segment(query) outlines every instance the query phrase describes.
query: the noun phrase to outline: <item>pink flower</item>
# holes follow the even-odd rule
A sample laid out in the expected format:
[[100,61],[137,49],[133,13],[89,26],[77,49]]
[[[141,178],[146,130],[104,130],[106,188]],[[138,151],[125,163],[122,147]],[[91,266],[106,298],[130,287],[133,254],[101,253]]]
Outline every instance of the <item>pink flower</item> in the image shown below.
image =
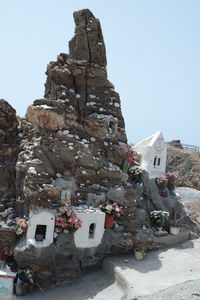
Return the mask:
[[111,212],[112,210],[112,205],[108,204],[106,207],[107,210]]
[[67,215],[69,218],[72,214],[72,211],[70,210],[67,211]]
[[133,162],[134,158],[131,156],[130,155],[127,159],[128,163],[131,165]]

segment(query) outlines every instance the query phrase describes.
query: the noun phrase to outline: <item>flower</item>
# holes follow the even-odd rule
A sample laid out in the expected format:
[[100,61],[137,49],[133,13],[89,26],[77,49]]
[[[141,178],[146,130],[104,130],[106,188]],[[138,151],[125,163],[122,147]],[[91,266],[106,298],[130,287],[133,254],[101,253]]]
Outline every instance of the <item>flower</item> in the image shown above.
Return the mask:
[[65,229],[69,231],[74,232],[80,228],[81,228],[82,224],[82,221],[78,219],[74,213],[69,209],[68,211],[65,207],[65,209],[63,209],[61,214],[60,215],[56,215],[55,220],[55,231],[57,232],[64,231]]
[[169,217],[169,212],[159,210],[155,210],[150,212],[150,219],[152,223],[153,226],[158,227],[162,227],[164,223]]
[[28,221],[27,223],[26,219],[21,218],[17,218],[16,221],[14,228],[14,230],[16,234],[17,236],[18,234],[18,236],[23,234],[25,231],[26,233],[26,231],[28,227]]
[[117,202],[113,202],[115,203],[110,203],[108,204],[104,203],[99,206],[104,213],[109,216],[114,215],[119,216],[121,215],[123,211],[122,207],[118,206]]

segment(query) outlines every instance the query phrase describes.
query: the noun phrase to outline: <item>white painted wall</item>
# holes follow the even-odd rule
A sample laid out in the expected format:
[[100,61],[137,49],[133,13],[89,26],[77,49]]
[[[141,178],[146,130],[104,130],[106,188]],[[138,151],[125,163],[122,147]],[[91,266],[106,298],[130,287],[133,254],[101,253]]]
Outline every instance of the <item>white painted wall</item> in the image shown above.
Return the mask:
[[[164,139],[163,135],[161,131],[158,131],[158,132],[135,145],[134,148],[141,156],[141,167],[149,173],[149,177],[152,178],[158,178],[164,175],[166,170],[166,164],[167,146],[164,140]],[[156,165],[154,165],[154,160],[156,156]],[[158,160],[160,157],[160,165],[158,165]]]
[[[83,211],[81,212],[74,209],[74,211],[78,219],[82,220],[83,223],[81,228],[74,233],[74,238],[75,244],[77,248],[88,248],[100,246],[104,233],[105,213],[101,212],[100,210],[96,211],[90,211],[92,212],[87,211]],[[96,224],[95,225],[94,237],[92,238],[89,237],[89,228],[92,223]]]
[[[38,248],[45,247],[49,246],[52,242],[53,243],[54,230],[55,222],[55,217],[53,213],[47,210],[42,210],[44,211],[36,212],[30,212],[29,219],[29,221],[27,233],[27,242],[33,245]],[[44,240],[42,241],[36,241],[35,238],[35,234],[37,225],[46,225],[47,227],[46,232],[46,236]]]

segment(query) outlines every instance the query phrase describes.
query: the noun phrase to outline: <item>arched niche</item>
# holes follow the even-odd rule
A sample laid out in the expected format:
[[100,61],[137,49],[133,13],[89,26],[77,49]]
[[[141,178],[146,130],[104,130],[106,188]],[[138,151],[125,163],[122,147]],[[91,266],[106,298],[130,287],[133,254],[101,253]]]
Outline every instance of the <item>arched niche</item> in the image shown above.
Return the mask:
[[46,247],[53,243],[54,230],[55,222],[55,217],[53,213],[47,210],[42,210],[44,211],[35,212],[31,212],[30,215],[28,228],[27,233],[27,240],[31,240],[32,244],[36,247],[40,248],[42,247]]
[[77,248],[87,248],[96,247],[100,245],[104,234],[104,231],[105,213],[104,213],[100,211],[95,211],[91,212],[83,211],[82,212],[75,210],[75,213],[78,219],[82,220],[82,227],[78,230],[75,232],[74,237],[75,244]]

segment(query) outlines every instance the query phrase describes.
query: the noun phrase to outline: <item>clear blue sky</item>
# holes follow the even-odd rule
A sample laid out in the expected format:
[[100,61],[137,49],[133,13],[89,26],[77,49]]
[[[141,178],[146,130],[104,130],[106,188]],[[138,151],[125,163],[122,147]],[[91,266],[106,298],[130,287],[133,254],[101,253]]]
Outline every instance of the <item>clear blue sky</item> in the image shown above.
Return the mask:
[[20,116],[24,115],[28,105],[38,98],[42,98],[44,93],[45,73],[47,63],[55,59],[60,52],[68,52],[68,42],[73,35],[74,31],[73,11],[88,7],[101,22],[107,50],[108,70],[109,80],[113,83],[121,98],[122,108],[129,142],[136,142],[161,129],[167,141],[174,139],[180,139],[185,143],[200,145],[200,127],[199,123],[200,105],[200,0],[90,0],[86,1],[82,0],[8,0],[0,2],[0,97],[8,100]]

